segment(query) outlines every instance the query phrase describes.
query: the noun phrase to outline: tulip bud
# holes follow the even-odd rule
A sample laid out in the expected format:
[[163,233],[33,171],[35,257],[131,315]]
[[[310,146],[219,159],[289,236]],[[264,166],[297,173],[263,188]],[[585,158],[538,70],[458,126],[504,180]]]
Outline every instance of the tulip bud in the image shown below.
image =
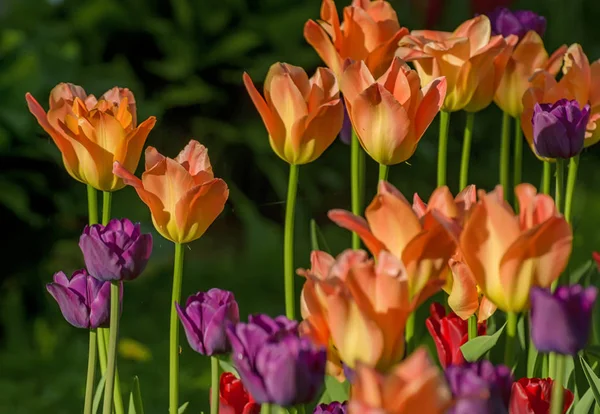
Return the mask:
[[226,324],[239,322],[239,312],[238,305],[232,292],[214,288],[206,292],[199,292],[195,295],[189,296],[184,309],[176,302],[176,308],[180,319],[183,325],[190,347],[200,354],[210,356],[229,352],[231,347],[226,335]]
[[546,28],[546,19],[529,10],[520,10],[512,11],[506,8],[500,8],[496,9],[487,15],[490,20],[493,34],[507,37],[510,35],[515,35],[521,38],[529,31],[535,31],[540,37],[544,35]]
[[598,271],[600,271],[600,253],[598,252],[594,252],[593,251],[592,256],[596,263],[598,268]]
[[317,406],[313,412],[313,414],[347,414],[347,402],[339,403],[341,402],[331,402],[329,405],[324,403]]
[[581,110],[577,101],[569,101],[566,99],[562,99],[553,104],[540,104],[536,103],[534,107],[534,113],[531,121],[533,126],[533,139],[535,151],[539,156],[547,158],[561,158],[565,159],[570,158],[580,153],[583,148],[586,129],[590,114],[590,107],[587,103]]
[[220,399],[219,410],[219,414],[260,414],[260,405],[256,403],[252,397],[244,387],[243,383],[233,374],[229,372],[225,372],[221,374],[220,381],[219,395]]
[[140,223],[133,224],[128,218],[122,219],[113,219],[105,226],[98,224],[90,226],[86,226],[80,238],[79,245],[84,257],[87,269],[92,276],[101,281],[132,280],[138,277],[145,268],[152,251],[152,234],[141,234]]
[[[510,414],[546,414],[550,412],[550,403],[553,386],[553,380],[549,378],[545,379],[537,378],[522,378],[513,383],[510,401]],[[564,392],[564,405],[563,414],[567,411],[572,404],[574,399],[573,393],[565,387]]]

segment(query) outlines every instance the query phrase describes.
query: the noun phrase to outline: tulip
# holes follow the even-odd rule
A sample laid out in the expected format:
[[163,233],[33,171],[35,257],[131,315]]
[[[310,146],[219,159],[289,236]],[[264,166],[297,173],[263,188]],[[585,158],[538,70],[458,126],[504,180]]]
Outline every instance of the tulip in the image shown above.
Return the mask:
[[206,292],[200,292],[189,297],[184,309],[177,303],[175,304],[179,318],[184,328],[190,347],[195,351],[203,355],[212,356],[229,352],[231,347],[226,335],[226,327],[228,323],[239,323],[239,312],[238,305],[232,292],[213,288]]
[[565,219],[557,213],[554,202],[551,197],[537,193],[536,189],[529,184],[521,184],[516,187],[515,192],[519,201],[520,216],[515,216],[514,211],[504,200],[501,185],[489,193],[479,190],[479,202],[473,207],[460,237],[460,247],[465,260],[484,295],[499,308],[506,312],[519,312],[529,308],[529,292],[533,286],[548,287],[556,280],[565,268],[572,248],[572,231]]
[[[550,403],[553,385],[553,380],[549,378],[545,379],[537,378],[523,378],[513,383],[509,409],[511,414],[548,414],[550,411]],[[564,391],[564,407],[563,414],[566,413],[573,402],[574,396],[572,392],[565,388]]]
[[565,99],[562,99],[553,104],[535,104],[533,118],[532,117],[534,151],[539,157],[548,158],[558,158],[567,159],[578,155],[583,148],[586,129],[590,113],[590,105],[585,105],[581,111],[576,100],[569,101]]
[[[441,110],[452,112],[464,109],[470,104],[478,88],[493,89],[491,82],[495,75],[490,78],[490,72],[499,74],[501,70],[501,64],[495,70],[495,65],[503,62],[495,62],[495,57],[508,46],[502,36],[491,36],[491,27],[489,19],[482,15],[462,23],[453,33],[424,30],[420,31],[413,31],[401,40],[397,56],[408,61],[413,61],[422,83],[426,84],[441,76],[445,76],[447,81],[447,94]],[[491,97],[481,89],[479,94],[469,110],[473,112],[485,103],[482,97],[491,101]]]
[[141,234],[140,223],[133,224],[129,219],[123,219],[113,219],[105,226],[98,224],[90,226],[86,226],[80,238],[79,245],[82,251],[88,272],[97,279],[103,281],[112,281],[133,280],[137,278],[145,268],[152,252],[152,234]]
[[413,155],[419,141],[439,111],[446,94],[446,80],[442,78],[434,79],[421,89],[419,83],[419,76],[397,57],[385,73],[376,80],[363,61],[353,63],[344,72],[340,81],[349,115],[361,145],[374,160],[385,165],[397,164],[405,161]]
[[329,69],[319,68],[310,80],[302,68],[285,63],[275,63],[269,69],[264,85],[264,99],[260,94],[247,73],[243,75],[244,84],[266,127],[272,149],[279,157],[290,164],[299,165],[314,161],[331,145],[341,130],[344,116],[343,104],[339,96],[338,84],[334,75]]
[[411,354],[401,363],[396,366],[385,376],[369,366],[362,364],[357,365],[356,377],[352,390],[351,397],[348,407],[348,414],[412,414],[416,413],[439,414],[445,413],[451,402],[451,394],[440,372],[429,359],[427,352],[424,348],[420,348]]
[[[468,322],[462,319],[452,312],[447,315],[443,306],[438,303],[432,303],[430,307],[430,316],[426,320],[426,326],[435,344],[439,360],[441,365],[444,369],[451,365],[461,365],[466,363],[460,347],[468,341]],[[486,331],[486,324],[478,324],[478,335],[485,335]]]
[[124,182],[113,174],[112,168],[114,161],[123,164],[126,169],[133,171],[137,168],[142,149],[149,133],[157,120],[152,116],[137,126],[136,103],[133,95],[129,90],[116,87],[108,91],[98,100],[92,95],[87,95],[82,87],[71,84],[61,83],[52,90],[50,96],[50,106],[48,114],[31,94],[26,93],[26,100],[30,111],[36,118],[41,127],[48,133],[60,151],[66,170],[74,179],[103,191],[116,191],[124,186]]
[[344,103],[344,100],[341,101],[344,105],[344,117],[342,127],[339,135],[342,142],[349,145],[351,143],[352,135],[352,126],[350,118],[346,107]]
[[221,374],[219,385],[219,414],[260,414],[260,405],[254,401],[254,400],[244,387],[243,383],[233,374],[229,372],[225,372]]
[[597,295],[597,288],[593,286],[584,288],[580,285],[572,285],[570,286],[558,286],[553,294],[549,290],[537,288],[531,290],[531,336],[536,349],[541,352],[554,352],[567,355],[575,355],[584,348],[588,340],[591,326],[593,308]]
[[272,319],[265,315],[249,317],[249,323],[239,323],[228,327],[227,334],[233,348],[233,361],[245,386],[258,403],[263,404],[271,403],[286,407],[311,402],[317,395],[323,384],[325,372],[326,350],[315,346],[306,338],[299,338],[295,332],[296,324],[284,317]]
[[53,278],[54,282],[46,285],[47,290],[57,302],[65,319],[72,325],[79,328],[92,329],[100,327],[108,327],[110,312],[110,283],[101,281],[89,275],[85,269],[82,269],[74,272],[70,280],[67,277],[62,271],[55,274]]
[[511,35],[516,35],[520,39],[524,37],[530,30],[542,37],[546,30],[546,19],[530,10],[518,10],[512,11],[504,7],[500,7],[489,13],[486,14],[490,20],[493,34],[507,37]]
[[175,159],[165,157],[152,147],[148,147],[145,152],[146,168],[141,180],[135,176],[122,165],[117,162],[114,166],[114,173],[124,179],[125,183],[135,188],[142,201],[149,207],[156,230],[165,238],[175,243],[188,243],[201,237],[223,209],[229,193],[226,183],[221,179],[214,177],[206,147],[192,139]]
[[338,402],[334,402],[327,404],[323,403],[318,405],[313,412],[313,414],[346,414],[347,410],[347,402],[342,403]]
[[592,252],[592,256],[597,265],[598,271],[600,271],[600,253],[598,252]]
[[325,63],[339,78],[342,74],[345,60],[349,59],[357,61],[364,61],[370,72],[379,77],[389,67],[400,39],[408,33],[407,28],[401,28],[397,16],[390,3],[385,1],[353,0],[351,6],[345,7],[343,13],[343,21],[340,26],[339,16],[333,0],[323,0],[321,8],[321,19],[318,23],[312,20],[307,21],[304,28],[304,36],[308,43],[314,48]]

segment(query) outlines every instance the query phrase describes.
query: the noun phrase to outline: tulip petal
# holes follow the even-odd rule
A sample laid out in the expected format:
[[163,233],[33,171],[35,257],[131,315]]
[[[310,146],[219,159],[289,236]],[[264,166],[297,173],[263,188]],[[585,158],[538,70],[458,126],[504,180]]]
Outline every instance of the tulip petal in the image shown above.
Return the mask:
[[447,83],[445,78],[436,78],[422,89],[423,98],[419,104],[414,120],[414,133],[417,140],[421,138],[433,120],[439,112],[444,102],[447,91]]
[[450,263],[453,279],[452,289],[448,299],[448,304],[453,311],[461,318],[465,320],[475,313],[479,306],[479,297],[475,280],[468,266],[463,262],[451,259]]
[[[104,282],[101,286],[97,294],[90,304],[89,328],[94,329],[100,327],[108,327],[110,316],[110,309],[111,283]],[[122,312],[122,296],[123,292],[122,283],[120,283],[119,290],[120,293],[119,298],[121,306],[119,311]]]
[[573,44],[568,49],[564,57],[563,72],[563,76],[558,83],[564,85],[568,90],[572,92],[576,100],[583,106],[588,102],[591,82],[591,73],[589,61],[582,48],[579,44]]
[[347,211],[338,209],[328,211],[328,215],[329,219],[339,226],[358,234],[361,239],[369,250],[374,256],[378,256],[380,252],[386,248],[384,244],[376,237],[372,233],[366,220]]
[[[409,34],[408,28],[401,28],[388,40],[384,43],[378,46],[369,53],[365,61],[366,64],[373,76],[377,77],[384,73],[389,66],[394,54],[398,47],[398,42],[405,36]],[[379,2],[382,4],[385,2]]]
[[201,184],[214,178],[213,170],[210,161],[207,148],[195,140],[191,140],[178,155],[175,159],[177,162],[184,166],[195,179],[195,184]]
[[308,107],[301,92],[295,84],[292,78],[288,73],[278,76],[274,76],[271,81],[270,90],[271,104],[274,112],[282,121],[286,131],[289,136],[291,145],[294,152],[299,152],[304,130],[304,121],[308,114]]
[[100,239],[84,233],[80,238],[79,245],[82,251],[87,252],[84,256],[86,267],[90,275],[97,279],[105,281],[112,280],[121,280],[121,272],[115,273],[115,270],[120,270],[119,262],[121,260],[118,254],[108,245]]
[[479,15],[461,24],[453,33],[453,37],[463,37],[469,40],[471,56],[488,45],[491,35],[491,24],[489,18],[484,15]]
[[86,306],[84,298],[68,288],[55,283],[50,283],[46,285],[48,291],[57,302],[64,317],[71,325],[80,328],[89,328],[89,310]]
[[273,114],[267,103],[257,90],[248,74],[244,73],[243,78],[243,82],[249,95],[261,117],[270,137],[278,142],[283,142],[285,139],[285,128],[281,120]]
[[363,61],[358,61],[349,65],[344,71],[340,81],[340,87],[346,101],[349,105],[347,106],[351,107],[356,98],[371,85],[375,83],[375,79]]
[[342,73],[342,60],[330,38],[323,28],[319,24],[312,20],[308,20],[304,27],[304,36],[306,40],[315,50],[328,67],[339,77]]
[[143,147],[151,130],[152,130],[156,122],[156,117],[150,117],[144,121],[134,130],[127,135],[126,144],[121,147],[123,152],[119,153],[120,152],[115,153],[114,160],[123,164],[124,168],[131,172],[136,170],[140,160]]

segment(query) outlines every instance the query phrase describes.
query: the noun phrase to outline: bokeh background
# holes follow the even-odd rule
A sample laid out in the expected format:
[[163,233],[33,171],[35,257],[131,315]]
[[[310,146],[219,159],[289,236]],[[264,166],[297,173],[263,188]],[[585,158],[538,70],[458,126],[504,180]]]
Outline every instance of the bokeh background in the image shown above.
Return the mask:
[[[183,295],[215,287],[234,290],[243,314],[258,312],[283,313],[282,252],[284,204],[288,167],[272,153],[262,124],[240,81],[244,70],[260,84],[270,64],[282,60],[312,70],[321,62],[302,36],[303,23],[319,16],[320,0],[1,0],[0,5],[0,206],[2,270],[0,274],[0,411],[15,414],[79,412],[83,401],[88,334],[66,324],[44,286],[59,269],[69,274],[84,264],[76,243],[86,220],[86,188],[64,172],[58,151],[27,110],[23,96],[28,90],[45,105],[50,89],[61,81],[73,82],[98,95],[116,85],[133,89],[138,103],[138,120],[154,114],[159,120],[147,143],[173,157],[192,136],[208,147],[216,175],[225,179],[230,188],[230,199],[224,211],[202,239],[187,246]],[[139,375],[146,413],[166,413],[168,390],[168,324],[173,246],[155,234],[155,252],[144,275],[126,286],[119,366],[124,394],[129,392],[132,376]],[[392,0],[402,25],[413,29],[426,27],[450,30],[462,21],[499,4],[531,9],[548,17],[547,48],[553,50],[562,43],[581,42],[591,61],[600,58],[600,3],[589,0],[525,0],[521,1],[447,0]],[[325,213],[332,208],[349,208],[349,147],[337,140],[318,161],[301,168],[297,228],[296,266],[309,267],[309,220],[315,219],[335,253],[349,246],[350,234],[329,224]],[[572,267],[587,261],[592,251],[600,249],[600,145],[583,152],[575,200],[575,245]],[[498,181],[500,110],[493,105],[476,116],[471,175],[473,183],[490,190]],[[437,141],[437,120],[408,163],[391,168],[390,181],[409,197],[417,191],[426,199],[434,188]],[[207,360],[190,350],[182,334],[181,367],[181,402],[190,401],[189,413],[207,409],[209,375]],[[142,221],[145,230],[154,232],[147,209],[129,187],[115,194],[112,215]],[[464,114],[452,115],[448,173],[450,187],[456,192]],[[524,180],[540,185],[541,166],[525,147]],[[375,193],[377,165],[368,162],[367,200]]]

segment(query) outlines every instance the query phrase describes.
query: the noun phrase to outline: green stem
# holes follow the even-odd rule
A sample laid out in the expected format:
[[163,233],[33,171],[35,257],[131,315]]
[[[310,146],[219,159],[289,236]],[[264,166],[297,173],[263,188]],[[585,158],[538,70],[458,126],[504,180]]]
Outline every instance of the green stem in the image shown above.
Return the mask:
[[471,112],[466,112],[466,122],[463,139],[463,143],[461,163],[460,170],[460,181],[459,179],[460,190],[466,188],[468,184],[468,176],[470,157],[472,138],[473,134],[474,122],[475,113]]
[[556,159],[556,173],[555,180],[556,178],[555,185],[556,185],[555,190],[555,201],[556,207],[559,213],[563,211],[564,186],[564,168],[565,164],[563,159]]
[[108,351],[107,366],[105,378],[105,384],[103,410],[103,414],[112,414],[116,363],[116,353],[119,325],[119,282],[114,280],[111,284],[111,295],[110,318],[110,334]]
[[271,414],[272,412],[272,408],[271,404],[262,404],[261,407],[261,414]]
[[219,414],[219,399],[220,397],[219,392],[220,388],[219,377],[219,359],[215,356],[211,356],[211,414]]
[[517,314],[513,312],[507,312],[506,340],[505,349],[505,358],[504,362],[506,366],[511,367],[513,366],[513,363],[515,352],[517,336]]
[[98,338],[97,342],[98,346],[98,352],[101,371],[101,375],[104,376],[106,371],[107,361],[107,346],[109,335],[109,328],[98,328],[97,331]]
[[286,316],[290,319],[295,320],[295,304],[294,281],[294,222],[296,199],[298,184],[298,165],[291,164],[290,167],[285,219],[284,240],[284,274],[285,300]]
[[551,179],[551,163],[547,161],[543,161],[543,168],[542,189],[542,193],[545,194],[549,195],[550,193]]
[[170,339],[169,362],[169,414],[177,414],[179,406],[178,401],[179,367],[179,323],[175,304],[180,302],[183,271],[184,245],[177,243],[175,245],[175,252],[173,278],[170,321]]
[[87,184],[87,189],[88,211],[88,219],[89,225],[93,225],[98,223],[98,204],[97,191],[91,186]]
[[359,197],[359,204],[361,210],[364,205],[365,196],[366,190],[366,182],[365,178],[366,170],[366,153],[359,145],[359,166],[358,170],[359,190],[358,189]]
[[[515,188],[521,183],[522,179],[522,168],[523,146],[523,138],[522,133],[521,122],[520,117],[515,117],[515,123],[514,152],[513,187]],[[515,201],[515,206],[519,206],[518,205]]]
[[500,184],[502,185],[504,192],[504,198],[509,200],[509,177],[510,155],[510,122],[511,118],[508,113],[504,112],[503,115],[501,137],[501,142],[500,163],[499,167],[500,177]]
[[447,157],[448,137],[450,117],[450,113],[445,111],[440,111],[440,122],[439,135],[438,154],[437,177],[437,185],[438,187],[446,185],[446,173]]
[[[361,191],[362,187],[361,182],[361,154],[362,150],[356,133],[353,129],[351,141],[351,201],[352,213],[358,216],[361,216]],[[357,233],[353,232],[352,235],[352,249],[360,249],[360,239]]]
[[572,222],[572,206],[573,198],[577,177],[579,162],[579,154],[570,159],[566,189],[565,203],[564,214],[566,221],[570,223]]
[[415,312],[410,313],[406,322],[405,329],[405,337],[406,347],[405,354],[408,355],[412,351],[412,347],[414,339],[415,321]]
[[477,317],[476,315],[472,315],[468,320],[468,339],[471,340],[477,337],[478,336]]
[[97,350],[96,349],[97,336],[96,329],[92,329],[91,328],[89,338],[88,365],[87,370],[86,387],[84,409],[84,414],[92,414],[92,407],[94,390],[95,372]]
[[389,166],[379,163],[379,180],[382,181],[387,181],[389,170]]
[[564,395],[563,386],[565,370],[565,356],[561,355],[555,354],[556,364],[556,369],[553,386],[551,394],[551,403],[550,414],[562,414],[564,410]]
[[103,194],[102,220],[102,225],[106,226],[110,220],[111,216],[111,215],[112,193],[104,191]]

